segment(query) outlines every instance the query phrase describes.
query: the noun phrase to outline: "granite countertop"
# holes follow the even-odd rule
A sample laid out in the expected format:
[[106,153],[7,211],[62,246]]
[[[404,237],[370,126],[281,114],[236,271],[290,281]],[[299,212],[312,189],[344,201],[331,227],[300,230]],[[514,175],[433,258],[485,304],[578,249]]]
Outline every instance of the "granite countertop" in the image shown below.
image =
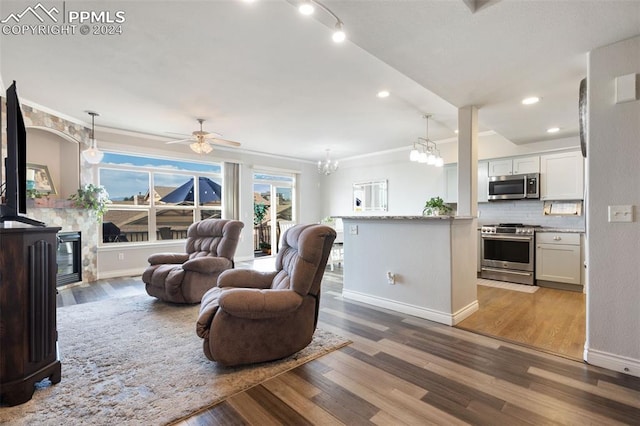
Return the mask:
[[571,233],[585,233],[585,229],[569,228],[562,228],[546,227],[542,227],[540,228],[536,228],[536,232],[552,232]]
[[[547,227],[543,226],[541,227],[535,228],[535,232],[550,232],[571,233],[585,233],[585,229],[573,228],[565,228]],[[479,225],[477,229],[481,230],[482,226],[489,226],[487,225]]]
[[418,221],[431,220],[467,220],[474,219],[474,217],[460,216],[404,216],[382,215],[376,216],[333,216],[331,217],[350,220],[414,220]]

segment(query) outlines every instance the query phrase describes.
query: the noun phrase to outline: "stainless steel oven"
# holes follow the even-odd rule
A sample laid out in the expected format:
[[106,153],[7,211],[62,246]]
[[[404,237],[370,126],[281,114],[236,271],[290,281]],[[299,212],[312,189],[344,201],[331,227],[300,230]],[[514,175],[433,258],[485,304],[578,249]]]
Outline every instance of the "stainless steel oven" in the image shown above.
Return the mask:
[[535,278],[534,274],[535,234],[534,227],[520,224],[485,225],[481,229],[481,269],[480,276],[484,278],[533,285]]

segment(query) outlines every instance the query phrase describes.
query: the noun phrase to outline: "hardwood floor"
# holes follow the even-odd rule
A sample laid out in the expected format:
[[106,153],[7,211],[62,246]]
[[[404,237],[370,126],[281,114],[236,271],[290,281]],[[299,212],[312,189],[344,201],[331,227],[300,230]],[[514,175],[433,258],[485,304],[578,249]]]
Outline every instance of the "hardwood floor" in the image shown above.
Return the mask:
[[457,327],[490,336],[494,336],[579,360],[583,360],[583,354],[586,331],[586,296],[582,293],[540,287],[536,292],[531,294],[483,286],[478,286],[478,296],[479,310],[457,325]]
[[[342,273],[338,267],[335,272],[325,272],[319,327],[347,337],[353,341],[351,345],[317,359],[232,397],[215,406],[178,423],[182,425],[238,425],[373,424],[386,425],[447,424],[509,425],[532,424],[638,424],[640,417],[640,379],[436,323],[342,299]],[[63,306],[125,295],[145,293],[140,278],[101,281],[90,286],[61,290],[57,300]]]

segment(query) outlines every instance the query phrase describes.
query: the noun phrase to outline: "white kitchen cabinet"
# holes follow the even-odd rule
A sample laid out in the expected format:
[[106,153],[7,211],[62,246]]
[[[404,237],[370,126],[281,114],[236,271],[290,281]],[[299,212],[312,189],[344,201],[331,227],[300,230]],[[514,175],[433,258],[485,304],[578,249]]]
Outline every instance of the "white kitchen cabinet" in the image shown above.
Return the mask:
[[581,274],[582,270],[581,259],[581,237],[579,233],[539,232],[536,236],[536,280],[567,284],[582,285]]
[[522,157],[513,159],[513,174],[519,174],[540,173],[540,156],[531,156],[529,157]]
[[489,172],[489,177],[498,176],[511,175],[513,171],[513,164],[512,159],[508,159],[494,160],[488,162]]
[[478,203],[483,202],[488,202],[488,161],[478,161],[477,175],[478,173],[477,182],[477,189],[478,193],[477,198]]
[[[458,203],[458,185],[457,164],[452,164],[444,167],[445,179],[445,192],[444,201],[447,203]],[[488,202],[488,161],[482,161],[478,163],[478,168],[477,172],[478,176],[477,183],[477,202]]]
[[444,167],[445,179],[445,190],[444,203],[458,203],[458,183],[457,168],[457,164],[452,164]]
[[488,175],[491,177],[494,176],[501,176],[519,174],[537,173],[540,172],[540,156],[530,156],[528,157],[524,157],[508,158],[489,161],[488,165],[489,169]]
[[541,169],[540,182],[540,194],[542,200],[582,200],[584,195],[584,162],[580,151],[574,151],[563,153],[542,155],[540,158]]

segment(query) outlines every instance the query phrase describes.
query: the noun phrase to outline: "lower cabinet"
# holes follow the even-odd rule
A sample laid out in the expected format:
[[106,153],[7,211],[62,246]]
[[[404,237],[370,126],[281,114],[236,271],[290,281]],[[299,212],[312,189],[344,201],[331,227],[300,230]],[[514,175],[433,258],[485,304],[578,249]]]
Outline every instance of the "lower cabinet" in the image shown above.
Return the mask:
[[576,285],[582,285],[581,272],[582,257],[581,254],[581,235],[578,233],[566,233],[542,232],[536,234],[536,279],[539,285],[548,282],[569,284]]

